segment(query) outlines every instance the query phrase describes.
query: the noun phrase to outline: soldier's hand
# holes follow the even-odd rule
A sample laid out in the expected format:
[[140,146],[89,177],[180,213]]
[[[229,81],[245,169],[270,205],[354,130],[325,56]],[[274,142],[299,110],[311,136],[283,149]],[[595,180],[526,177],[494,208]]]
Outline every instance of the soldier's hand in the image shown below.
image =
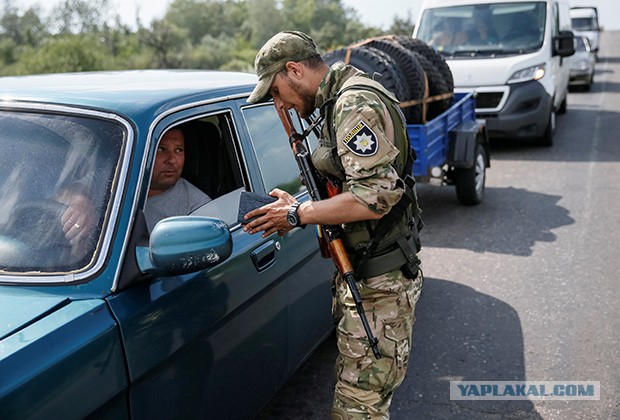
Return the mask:
[[287,221],[287,214],[291,205],[296,202],[295,198],[285,191],[276,188],[268,194],[279,199],[274,202],[251,211],[244,216],[245,220],[257,218],[245,224],[243,230],[251,234],[263,231],[262,237],[264,238],[276,232],[280,237],[293,228]]

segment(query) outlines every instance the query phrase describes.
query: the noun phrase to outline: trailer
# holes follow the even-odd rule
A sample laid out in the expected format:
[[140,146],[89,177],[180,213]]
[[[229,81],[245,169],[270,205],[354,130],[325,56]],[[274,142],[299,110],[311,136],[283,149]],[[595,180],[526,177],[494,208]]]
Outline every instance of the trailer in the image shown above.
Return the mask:
[[485,120],[476,119],[475,112],[476,103],[474,91],[467,93],[455,93],[452,105],[441,114],[423,124],[406,124],[412,147],[416,153],[413,169],[413,173],[417,180],[437,185],[455,185],[457,197],[463,205],[473,205],[478,204],[483,200],[486,176],[486,169],[490,167],[489,143],[486,128]]

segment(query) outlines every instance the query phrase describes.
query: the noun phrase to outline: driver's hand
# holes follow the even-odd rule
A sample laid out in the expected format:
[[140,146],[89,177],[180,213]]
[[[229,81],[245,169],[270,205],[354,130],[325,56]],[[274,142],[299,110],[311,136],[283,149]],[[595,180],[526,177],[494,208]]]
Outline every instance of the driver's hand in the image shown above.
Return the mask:
[[66,239],[70,242],[72,246],[76,246],[86,239],[90,238],[95,226],[95,209],[90,198],[86,195],[81,193],[75,193],[67,192],[60,197],[59,201],[69,206],[61,217],[61,221]]

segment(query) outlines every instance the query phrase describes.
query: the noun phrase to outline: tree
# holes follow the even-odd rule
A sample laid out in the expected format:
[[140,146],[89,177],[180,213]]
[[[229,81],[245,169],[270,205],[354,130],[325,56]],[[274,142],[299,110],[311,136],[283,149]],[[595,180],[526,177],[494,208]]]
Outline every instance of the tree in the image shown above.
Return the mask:
[[21,16],[15,8],[7,7],[4,13],[0,18],[0,37],[12,40],[16,46],[27,45],[32,46],[36,46],[49,34],[46,28],[46,24],[40,16],[40,10],[36,7],[28,8]]
[[85,0],[65,0],[53,8],[51,14],[51,24],[56,27],[58,33],[63,34],[67,34],[71,33],[78,34],[85,34],[99,31],[102,26],[108,19],[108,11],[111,9],[109,0],[99,0],[96,2],[92,2]]
[[398,16],[394,16],[393,22],[388,30],[388,33],[393,34],[401,35],[412,36],[415,26],[415,24],[412,19],[411,12],[409,10],[406,18],[399,18]]
[[182,51],[185,45],[187,36],[187,30],[178,27],[165,19],[152,21],[150,30],[142,30],[140,38],[143,43],[154,50],[156,62],[151,65],[157,68],[176,68],[180,66],[182,59],[180,52]]
[[248,0],[246,3],[246,10],[247,18],[244,23],[242,29],[247,33],[247,37],[250,41],[250,45],[257,50],[272,36],[284,28],[291,28],[285,20],[276,0]]
[[224,1],[210,0],[174,0],[170,5],[164,19],[171,24],[186,30],[188,39],[192,45],[196,45],[200,43],[205,35],[216,37],[223,35],[234,37],[241,27],[247,17],[244,4],[241,2],[229,0]]
[[4,74],[62,73],[67,72],[89,71],[105,69],[108,62],[108,57],[104,50],[98,45],[98,38],[94,36],[80,36],[69,34],[50,38],[37,47],[27,47],[21,55],[19,61],[3,70]]
[[293,28],[309,34],[320,49],[324,51],[344,45],[380,32],[379,30],[374,30],[369,33],[364,25],[360,23],[359,17],[353,9],[344,7],[341,0],[318,0],[311,2],[304,0],[282,0],[283,7],[282,12],[289,29]]

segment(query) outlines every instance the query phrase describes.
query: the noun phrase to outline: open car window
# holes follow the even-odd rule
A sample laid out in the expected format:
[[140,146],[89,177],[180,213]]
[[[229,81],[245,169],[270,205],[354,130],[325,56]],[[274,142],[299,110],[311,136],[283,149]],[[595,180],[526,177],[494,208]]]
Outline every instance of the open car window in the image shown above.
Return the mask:
[[126,134],[124,127],[118,122],[87,116],[2,111],[0,115],[0,174],[0,273],[25,273],[29,275],[73,272],[88,269],[95,260],[107,216],[111,207],[110,198]]

